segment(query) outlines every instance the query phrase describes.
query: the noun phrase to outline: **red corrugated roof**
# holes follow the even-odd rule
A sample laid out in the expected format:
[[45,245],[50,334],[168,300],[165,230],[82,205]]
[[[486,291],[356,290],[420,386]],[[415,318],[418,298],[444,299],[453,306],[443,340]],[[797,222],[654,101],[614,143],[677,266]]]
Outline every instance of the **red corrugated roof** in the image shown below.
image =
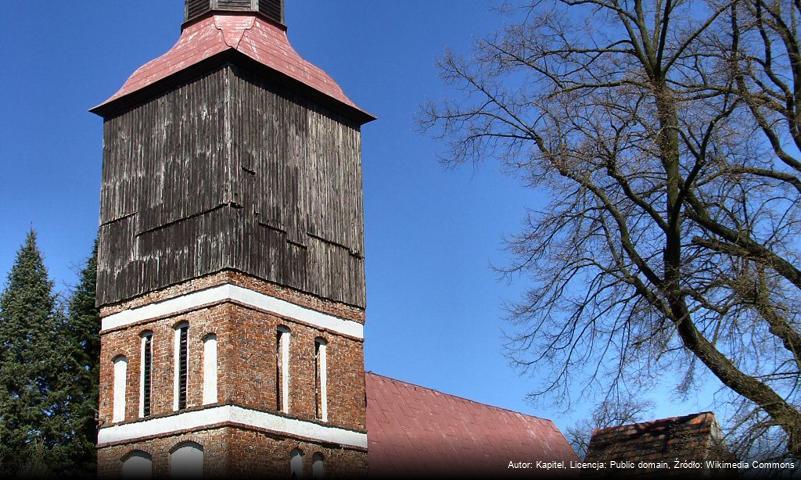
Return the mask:
[[289,42],[285,29],[255,15],[213,15],[184,28],[178,41],[168,52],[142,66],[132,74],[119,91],[96,108],[101,107],[153,84],[217,54],[230,50],[237,51],[267,67],[302,83],[350,107],[367,114],[348,98],[336,82],[321,69],[303,59],[293,48]]
[[366,374],[367,401],[368,461],[369,474],[380,477],[419,476],[435,473],[454,474],[458,472],[480,475],[549,476],[555,472],[533,469],[526,472],[508,470],[509,462],[562,461],[578,460],[570,445],[552,421],[468,400],[372,373]]

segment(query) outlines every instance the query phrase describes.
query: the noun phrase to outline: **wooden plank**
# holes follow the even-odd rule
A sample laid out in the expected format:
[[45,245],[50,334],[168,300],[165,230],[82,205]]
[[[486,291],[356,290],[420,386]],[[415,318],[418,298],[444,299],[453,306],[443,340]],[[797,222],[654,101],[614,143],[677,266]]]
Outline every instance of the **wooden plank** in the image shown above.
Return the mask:
[[268,83],[240,68],[226,66],[104,122],[104,161],[101,198],[101,237],[98,271],[98,305],[110,304],[223,269],[233,269],[333,300],[364,307],[365,302],[360,140],[360,128],[307,100]]

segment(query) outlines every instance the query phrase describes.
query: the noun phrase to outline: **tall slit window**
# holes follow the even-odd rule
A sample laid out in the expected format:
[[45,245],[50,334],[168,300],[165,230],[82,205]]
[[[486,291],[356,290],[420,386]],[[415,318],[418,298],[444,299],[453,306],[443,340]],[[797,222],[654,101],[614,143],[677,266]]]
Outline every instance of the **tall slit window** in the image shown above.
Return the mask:
[[175,355],[174,378],[174,410],[181,410],[186,408],[187,402],[188,367],[188,324],[182,323],[175,327],[175,332],[174,349]]
[[282,326],[278,328],[276,338],[276,382],[277,390],[276,394],[277,410],[285,413],[289,413],[289,403],[290,369],[289,365],[290,361],[290,343],[291,333],[288,328]]
[[146,417],[151,415],[152,372],[152,332],[145,332],[141,338],[141,353],[140,382],[139,413],[140,417]]
[[112,416],[112,422],[119,422],[125,420],[126,398],[127,370],[128,361],[126,357],[122,356],[118,356],[113,359],[113,393]]
[[315,397],[316,417],[323,421],[328,421],[327,398],[327,340],[318,337],[315,341]]

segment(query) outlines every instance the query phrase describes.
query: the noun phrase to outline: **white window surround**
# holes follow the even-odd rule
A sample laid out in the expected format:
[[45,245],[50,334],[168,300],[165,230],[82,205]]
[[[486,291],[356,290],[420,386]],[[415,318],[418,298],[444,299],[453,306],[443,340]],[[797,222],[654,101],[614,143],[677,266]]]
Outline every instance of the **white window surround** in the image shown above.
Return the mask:
[[125,420],[126,398],[127,376],[127,366],[128,362],[126,357],[122,356],[118,356],[113,361],[113,399],[112,422],[119,422]]
[[367,449],[367,434],[345,429],[283,416],[268,412],[259,411],[231,405],[225,405],[197,410],[156,418],[101,428],[98,434],[98,442],[99,446],[141,438],[195,429],[228,423],[262,429],[281,434],[287,434],[302,438]]
[[291,331],[285,327],[278,327],[278,334],[279,338],[278,347],[279,350],[278,355],[280,363],[280,379],[281,411],[287,415],[290,411],[290,383],[290,353]]
[[248,306],[292,319],[322,329],[363,340],[363,325],[357,322],[327,314],[235,285],[225,284],[136,308],[123,311],[103,318],[101,332],[145,321],[199,308],[203,306],[224,301],[235,301]]
[[327,341],[321,338],[315,339],[317,354],[317,367],[319,370],[319,379],[320,383],[319,387],[320,419],[324,422],[328,422],[327,395]]
[[203,344],[204,344],[203,363],[203,405],[217,403],[218,399],[217,372],[218,368],[217,351],[217,336],[214,334],[209,334],[204,337]]

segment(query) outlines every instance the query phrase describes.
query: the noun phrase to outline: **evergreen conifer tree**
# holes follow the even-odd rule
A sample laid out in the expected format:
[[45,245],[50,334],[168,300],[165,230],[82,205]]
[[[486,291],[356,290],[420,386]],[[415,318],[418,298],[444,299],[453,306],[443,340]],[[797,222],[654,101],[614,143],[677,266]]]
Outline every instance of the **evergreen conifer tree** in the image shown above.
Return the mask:
[[100,325],[99,309],[95,306],[96,292],[96,270],[97,240],[80,274],[79,282],[69,301],[69,311],[65,328],[65,355],[67,366],[63,371],[60,383],[66,392],[68,430],[71,437],[65,446],[67,450],[65,454],[69,461],[66,470],[71,476],[90,476],[95,474],[96,454],[95,446],[97,438],[96,416],[98,401],[98,392],[100,341],[99,335]]
[[8,277],[6,288],[0,297],[0,440],[0,474],[15,476],[34,472],[41,476],[50,465],[54,465],[58,441],[55,437],[52,419],[59,414],[53,402],[58,366],[63,364],[58,342],[59,327],[56,312],[56,299],[40,252],[36,243],[36,233],[31,230],[17,255]]

